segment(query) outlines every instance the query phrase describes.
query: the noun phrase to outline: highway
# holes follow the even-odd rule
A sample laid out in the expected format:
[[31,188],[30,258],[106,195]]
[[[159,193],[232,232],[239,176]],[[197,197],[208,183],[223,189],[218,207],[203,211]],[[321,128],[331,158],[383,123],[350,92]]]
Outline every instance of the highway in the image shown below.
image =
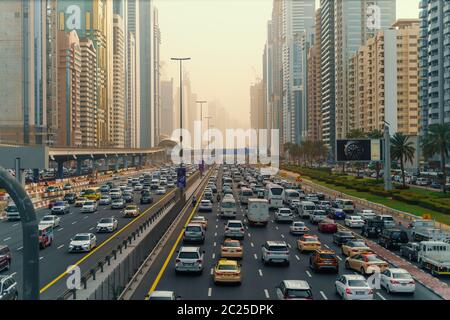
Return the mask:
[[[82,275],[95,265],[121,243],[135,229],[130,227],[131,223],[152,214],[152,208],[160,201],[164,201],[176,189],[170,188],[164,196],[153,195],[154,203],[150,205],[139,205],[140,193],[134,192],[134,203],[140,207],[142,214],[135,219],[123,218],[120,210],[113,210],[108,206],[99,206],[97,213],[81,213],[79,208],[75,208],[72,204],[70,214],[60,215],[61,221],[60,226],[54,230],[54,241],[51,246],[40,251],[40,277],[41,299],[55,299],[67,289],[63,274],[68,266],[76,264],[80,267]],[[1,274],[14,274],[14,278],[18,281],[20,291],[22,284],[22,231],[20,223],[5,220],[0,223],[0,244],[8,245],[12,253],[12,262],[10,270],[1,272]],[[104,233],[96,234],[97,240],[97,247],[90,253],[68,253],[68,246],[71,238],[77,233],[88,232],[95,233],[96,222],[104,217],[116,217],[118,221],[118,229],[113,233]],[[36,211],[38,221],[45,215],[50,213],[50,209],[41,209]]]
[[[242,242],[244,247],[244,257],[242,261],[242,284],[238,286],[221,286],[213,284],[212,273],[213,267],[220,257],[220,245],[224,239],[224,221],[218,217],[218,206],[215,200],[212,213],[194,213],[208,218],[208,226],[205,243],[201,246],[205,253],[205,269],[201,275],[193,275],[175,274],[174,268],[176,252],[183,244],[177,240],[182,231],[180,227],[172,234],[164,250],[158,257],[133,295],[132,299],[139,300],[144,299],[151,289],[173,291],[183,299],[190,300],[266,300],[276,299],[275,288],[281,280],[306,280],[311,286],[315,300],[335,300],[341,298],[335,294],[334,283],[338,275],[323,273],[314,273],[309,267],[309,255],[299,253],[296,242],[299,237],[289,234],[289,224],[280,224],[273,222],[273,212],[272,220],[266,228],[248,226],[244,216],[245,208],[239,204],[237,219],[243,220],[246,225],[246,231],[245,238]],[[290,247],[290,263],[289,267],[275,266],[265,266],[261,261],[261,245],[269,240],[278,240],[285,241]],[[417,282],[415,295],[387,294],[385,290],[375,290],[374,300],[437,300],[441,298]],[[341,250],[332,241],[332,235],[318,233],[317,228],[305,220],[312,233],[318,235],[323,247],[331,249],[337,252],[340,266],[339,275],[355,273],[344,268],[345,257],[340,254]],[[220,193],[221,190],[221,171],[220,169],[217,186]],[[236,199],[238,199],[238,190],[235,184],[233,190]],[[193,212],[185,212],[186,218]]]

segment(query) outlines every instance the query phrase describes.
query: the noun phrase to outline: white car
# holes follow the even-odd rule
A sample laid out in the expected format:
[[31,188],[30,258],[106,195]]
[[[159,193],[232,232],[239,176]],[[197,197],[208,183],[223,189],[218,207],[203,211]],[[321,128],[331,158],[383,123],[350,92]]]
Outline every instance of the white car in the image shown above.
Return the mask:
[[136,184],[134,187],[134,191],[141,191],[143,189],[143,185],[141,184]]
[[158,188],[155,193],[155,194],[160,195],[164,195],[166,193],[166,189],[163,187],[158,187]]
[[99,205],[110,205],[112,201],[111,196],[107,195],[102,195],[99,201]]
[[86,201],[81,209],[81,212],[84,213],[91,213],[96,212],[98,207],[97,206],[97,202],[93,200],[89,200],[87,201]]
[[365,221],[374,219],[376,216],[375,212],[373,210],[369,209],[365,209],[361,212],[359,213],[359,217],[360,215],[362,219],[365,220]]
[[54,228],[58,227],[60,224],[60,219],[58,216],[52,215],[47,215],[43,217],[39,223],[39,225],[50,225]]
[[414,294],[415,290],[415,281],[409,272],[403,269],[395,268],[388,268],[383,271],[380,276],[380,285],[386,289],[387,293],[395,292],[404,293],[409,293]]
[[96,231],[99,232],[111,232],[115,231],[118,227],[118,223],[117,219],[111,217],[109,218],[103,218],[97,222]]
[[369,285],[364,276],[360,275],[342,275],[335,282],[335,289],[337,294],[341,296],[345,300],[373,300],[373,289]]
[[347,216],[345,219],[345,225],[350,228],[362,228],[365,223],[361,216],[358,216],[354,215],[352,216]]
[[203,201],[202,199],[199,205],[199,211],[212,211],[213,209],[213,205],[211,201],[209,200],[204,199]]
[[290,229],[290,233],[294,235],[303,235],[307,233],[310,229],[307,227],[303,221],[295,221],[291,224]]
[[71,239],[69,246],[69,252],[88,252],[92,250],[96,245],[96,237],[94,234],[90,233],[80,233],[75,235],[75,237]]
[[292,222],[294,218],[294,216],[292,212],[289,208],[279,208],[275,213],[275,221],[278,222]]
[[149,297],[149,300],[179,300],[180,298],[178,295],[177,297],[173,291],[153,291]]

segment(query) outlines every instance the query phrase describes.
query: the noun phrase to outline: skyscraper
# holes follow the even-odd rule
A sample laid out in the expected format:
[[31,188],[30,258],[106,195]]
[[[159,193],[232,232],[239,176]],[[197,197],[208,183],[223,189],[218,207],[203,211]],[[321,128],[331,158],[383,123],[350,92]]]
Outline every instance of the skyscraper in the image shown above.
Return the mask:
[[262,81],[258,81],[250,86],[250,127],[257,130],[265,128],[264,117],[265,112],[264,105],[264,89]]
[[160,54],[161,34],[159,26],[158,10],[155,8],[153,8],[153,24],[153,57],[154,57],[152,70],[154,75],[153,78],[153,95],[154,121],[153,125],[154,129],[153,134],[154,139],[153,146],[155,146],[159,143],[161,131],[161,104],[160,79],[161,75],[160,64]]
[[45,1],[23,0],[25,1],[6,0],[0,2],[0,27],[2,31],[0,35],[0,80],[1,84],[0,89],[0,115],[0,141],[9,143],[28,144],[40,144],[46,142],[47,118],[47,91],[47,79],[46,20],[47,14]]
[[165,81],[161,81],[161,134],[168,135],[170,138],[174,129],[174,95],[173,97],[174,84],[173,79]]

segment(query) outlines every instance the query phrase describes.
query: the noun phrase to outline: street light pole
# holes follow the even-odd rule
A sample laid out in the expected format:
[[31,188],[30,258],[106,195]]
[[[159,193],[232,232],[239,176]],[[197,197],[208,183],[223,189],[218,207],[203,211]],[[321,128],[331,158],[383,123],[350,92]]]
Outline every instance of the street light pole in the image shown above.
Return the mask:
[[391,167],[390,146],[390,137],[389,126],[390,124],[388,122],[384,121],[384,161],[385,159],[384,171],[385,191],[391,191],[392,189],[391,172]]
[[[204,103],[208,103],[206,102],[208,101],[200,100],[195,102],[198,104],[200,104],[200,109],[201,115],[200,113],[201,128],[201,132],[203,138],[203,111],[202,113],[203,105]],[[202,137],[201,140],[202,142]]]
[[180,156],[181,160],[180,163],[180,167],[184,166],[183,165],[183,137],[182,132],[183,126],[182,113],[183,93],[183,85],[182,66],[182,62],[191,59],[190,57],[180,57],[176,58],[171,58],[171,60],[178,61],[180,66],[179,70],[180,90],[180,110],[179,108],[180,116]]
[[207,149],[208,151],[208,155],[209,153],[209,148],[210,138],[210,134],[209,129],[210,131],[209,121],[212,117],[213,116],[208,116],[203,118],[207,119],[208,140],[208,145],[207,143],[208,149]]

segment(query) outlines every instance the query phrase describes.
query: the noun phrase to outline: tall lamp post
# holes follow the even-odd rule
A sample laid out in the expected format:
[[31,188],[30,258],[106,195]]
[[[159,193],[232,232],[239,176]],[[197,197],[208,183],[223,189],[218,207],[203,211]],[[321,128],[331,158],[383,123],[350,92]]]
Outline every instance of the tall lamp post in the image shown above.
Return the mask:
[[[170,60],[179,61],[180,66],[179,70],[180,90],[180,107],[179,111],[180,115],[180,130],[184,129],[183,128],[182,112],[183,94],[183,77],[182,72],[183,68],[182,64],[184,60],[185,61],[192,59],[189,57],[174,57]],[[180,132],[180,159],[181,157],[180,165],[180,169],[183,165],[183,136],[181,130]]]
[[384,172],[385,190],[388,191],[392,190],[391,171],[391,167],[390,146],[390,135],[389,128],[390,124],[388,122],[384,121],[384,161],[385,163],[384,168]]
[[[200,104],[200,113],[201,129],[201,133],[203,137],[203,110],[202,112],[203,108],[203,104],[207,103],[208,102],[203,100],[199,100],[195,102],[198,104]],[[202,139],[201,140],[202,142]]]
[[207,123],[208,137],[208,145],[207,143],[208,149],[208,153],[209,155],[209,150],[210,138],[210,134],[209,130],[210,128],[210,124],[209,120],[212,119],[212,116],[206,116],[208,117],[204,117],[204,119],[207,119]]

